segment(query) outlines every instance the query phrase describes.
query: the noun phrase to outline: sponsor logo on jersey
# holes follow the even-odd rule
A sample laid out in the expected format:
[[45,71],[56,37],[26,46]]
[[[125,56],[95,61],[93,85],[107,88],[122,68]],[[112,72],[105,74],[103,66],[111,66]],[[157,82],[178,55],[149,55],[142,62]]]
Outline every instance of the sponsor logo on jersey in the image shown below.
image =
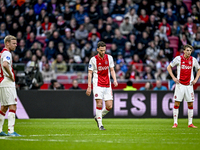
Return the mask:
[[175,95],[174,98],[175,99],[178,97]]
[[190,66],[191,65],[191,61],[189,61]]
[[192,69],[192,66],[181,65],[181,69]]
[[17,102],[17,98],[15,98],[16,103]]
[[106,62],[105,60],[105,64],[108,64],[107,60]]
[[91,66],[93,65],[89,64],[89,68],[93,67]]
[[106,67],[99,66],[98,69],[98,71],[108,70],[109,66],[104,66]]
[[98,94],[95,94],[95,97],[98,97]]
[[5,58],[8,60],[10,60],[10,57],[8,56]]

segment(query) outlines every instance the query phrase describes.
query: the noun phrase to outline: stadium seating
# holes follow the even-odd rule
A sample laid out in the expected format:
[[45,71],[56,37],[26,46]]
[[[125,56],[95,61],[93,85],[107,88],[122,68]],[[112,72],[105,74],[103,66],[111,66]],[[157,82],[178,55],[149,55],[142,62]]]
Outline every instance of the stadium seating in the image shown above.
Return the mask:
[[70,78],[66,75],[57,75],[57,80],[68,80]]
[[44,45],[43,49],[42,47],[43,53],[46,47],[47,46],[45,41],[46,39],[46,37],[44,36],[37,36],[36,39],[40,42],[44,44]]
[[191,8],[192,4],[192,1],[190,0],[183,0],[183,1],[187,7],[188,10],[191,14],[192,10]]

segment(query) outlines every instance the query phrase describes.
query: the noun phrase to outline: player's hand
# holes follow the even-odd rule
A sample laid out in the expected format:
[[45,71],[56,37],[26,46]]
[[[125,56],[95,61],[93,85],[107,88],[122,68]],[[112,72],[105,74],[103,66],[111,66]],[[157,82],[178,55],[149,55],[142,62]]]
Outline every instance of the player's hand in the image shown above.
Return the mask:
[[190,83],[193,85],[195,85],[197,81],[195,80],[194,80]]
[[91,88],[89,87],[88,86],[86,93],[87,96],[90,96],[91,92]]
[[15,81],[14,76],[5,76],[9,78],[13,81],[14,83]]
[[177,84],[179,84],[179,80],[177,78],[173,78],[173,81]]
[[113,82],[114,86],[115,87],[119,86],[118,85],[117,81],[115,81]]

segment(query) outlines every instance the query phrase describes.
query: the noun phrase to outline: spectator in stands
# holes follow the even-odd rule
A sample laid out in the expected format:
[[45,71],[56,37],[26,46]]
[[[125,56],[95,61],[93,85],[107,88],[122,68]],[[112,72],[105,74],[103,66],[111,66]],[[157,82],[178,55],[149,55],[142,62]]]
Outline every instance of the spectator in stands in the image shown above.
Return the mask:
[[102,19],[105,24],[106,22],[107,18],[110,17],[109,8],[107,7],[103,7],[103,10],[101,14],[101,19]]
[[98,43],[100,39],[98,38],[96,34],[92,34],[92,37],[90,41],[89,42],[91,43],[92,47],[92,51],[96,51],[97,49],[97,43]]
[[8,30],[9,34],[12,28],[13,23],[12,18],[12,16],[10,15],[6,15],[6,29]]
[[36,44],[36,42],[42,46],[43,46],[43,44],[37,40],[36,41],[34,32],[31,32],[30,35],[30,39],[27,40],[26,43],[27,48],[30,49],[35,42]]
[[26,47],[26,44],[24,39],[21,39],[19,45],[14,52],[14,53],[19,55],[19,58],[22,59],[25,55],[28,50]]
[[32,57],[32,53],[29,49],[27,52],[26,50],[26,53],[24,57],[22,58],[22,62],[26,64],[26,63],[30,61]]
[[188,30],[189,34],[192,35],[196,34],[197,30],[197,27],[195,23],[193,23],[193,19],[190,17],[188,17],[187,22],[184,26],[184,29],[185,31]]
[[148,80],[145,84],[145,86],[140,88],[141,92],[142,91],[152,90],[153,86],[151,82],[149,81]]
[[15,0],[11,0],[10,3],[10,4],[7,8],[7,13],[11,15],[13,15],[15,10],[19,8],[19,6],[17,5]]
[[[177,11],[176,13],[175,7],[176,6],[172,4],[172,1],[168,0],[166,4],[166,9],[165,14],[167,10],[170,9],[171,9],[173,14],[179,13]],[[160,2],[158,1],[157,1],[158,3]]]
[[[137,22],[138,14],[137,16],[136,12],[134,8],[131,8],[127,14],[126,13],[125,18],[128,17],[129,17],[129,23],[133,25]],[[127,0],[129,1],[131,0]]]
[[0,44],[3,44],[4,43],[4,39],[8,34],[9,36],[9,33],[6,29],[6,25],[3,21],[0,26]]
[[70,28],[66,28],[65,31],[65,36],[62,36],[62,39],[65,45],[66,49],[68,49],[71,43],[76,43],[76,45],[78,45],[78,41],[76,40],[74,40],[76,39],[72,37],[71,30]]
[[85,17],[84,20],[84,24],[85,28],[89,33],[94,27],[94,25],[90,22],[90,18],[89,17]]
[[44,32],[44,31],[41,25],[41,21],[40,23],[39,19],[36,23],[36,29],[35,27],[36,33],[36,37],[40,36],[38,37],[43,36],[45,35]]
[[25,19],[28,25],[34,25],[34,24],[36,21],[36,16],[35,16],[33,8],[30,8],[28,12],[25,16]]
[[39,15],[42,9],[45,9],[46,11],[46,7],[44,3],[43,4],[43,0],[38,0],[38,1],[34,6],[34,11],[37,17]]
[[117,30],[116,28],[115,32],[115,36],[113,40],[113,44],[114,42],[117,46],[120,52],[123,52],[125,47],[125,44],[127,40],[122,36],[118,28]]
[[150,32],[150,37],[153,38],[154,36],[155,31],[158,29],[158,23],[155,19],[155,16],[154,15],[150,15],[150,18],[148,23],[147,24],[148,28],[149,26]]
[[49,89],[57,90],[64,89],[65,89],[64,86],[65,85],[63,85],[56,80],[54,79],[51,80],[51,86],[50,84]]
[[18,23],[20,15],[20,13],[19,9],[15,9],[14,12],[13,18],[13,22],[17,22]]
[[171,26],[172,26],[174,21],[177,21],[177,18],[173,13],[171,8],[168,8],[167,10],[167,14],[165,16],[167,23]]
[[50,63],[46,63],[44,69],[41,71],[42,75],[44,81],[51,81],[51,80],[56,78],[55,73],[55,71],[51,69],[50,65],[48,64]]
[[68,88],[71,90],[75,90],[80,89],[78,90],[82,89],[78,86],[78,81],[76,79],[72,81],[72,87]]
[[45,52],[45,56],[46,56],[48,60],[50,60],[54,58],[55,58],[56,49],[54,47],[54,42],[53,41],[49,41],[48,46],[47,48],[46,46]]
[[125,13],[127,13],[132,9],[134,9],[137,13],[137,11],[139,7],[137,3],[136,5],[136,2],[131,0],[127,0],[125,6]]
[[6,17],[7,11],[6,13],[7,9],[6,11],[6,6],[1,6],[0,13],[0,22],[5,22],[6,21]]
[[111,56],[113,57],[114,61],[116,61],[119,53],[118,47],[117,47],[116,43],[112,43],[111,46],[110,52],[111,50]]
[[188,10],[186,5],[185,4],[182,0],[176,0],[176,4],[175,2],[176,8],[176,12],[179,12],[182,7],[185,9],[186,14],[188,14]]
[[114,33],[113,33],[111,25],[106,25],[106,29],[102,34],[102,40],[106,42],[104,43],[112,43],[114,37]]
[[184,7],[181,7],[177,15],[177,20],[181,26],[183,29],[183,27],[187,21],[187,18],[188,16],[185,11]]
[[181,33],[183,34],[180,34],[179,43],[179,48],[180,50],[181,46],[183,46],[187,44],[191,45],[189,44],[191,44],[187,37],[185,33]]
[[98,12],[98,10],[97,12],[95,6],[91,6],[89,11],[88,14],[89,17],[92,24],[97,24],[98,22],[98,18],[99,20],[100,14]]
[[146,14],[151,14],[151,10],[150,5],[148,0],[142,0],[140,4],[139,5],[138,12],[137,10],[139,16],[140,14],[141,16],[140,12],[141,14],[141,9],[142,9],[146,10]]
[[147,15],[145,9],[141,9],[140,15],[141,14],[140,16],[139,16],[141,20],[141,22],[146,24],[149,20],[149,15]]
[[98,32],[101,33],[104,31],[105,31],[105,25],[102,19],[101,18],[98,20],[98,24],[95,26]]
[[170,47],[170,43],[171,42],[167,41],[166,40],[164,50],[164,54],[170,62],[171,60],[172,62],[174,51],[172,47]]
[[58,6],[58,1],[56,0],[51,0],[47,5],[47,13],[51,14],[52,13],[53,14],[57,7],[58,10],[59,8],[60,10],[59,4]]
[[167,74],[168,74],[167,67],[169,64],[169,62],[168,62],[166,57],[165,56],[161,56],[163,57],[160,57],[160,59],[156,64],[156,68],[157,72],[155,74],[155,78],[158,79],[166,80]]
[[158,31],[157,29],[154,35],[154,36],[158,36],[161,40],[168,41],[167,35],[166,34],[164,30],[165,30],[165,27],[161,26],[163,27],[160,27]]
[[69,7],[65,7],[64,16],[64,20],[66,20],[67,25],[69,25],[70,21],[74,16],[73,12],[72,11]]
[[53,23],[49,22],[49,16],[45,16],[44,19],[44,21],[41,25],[44,31],[44,33],[45,33],[50,30],[50,28],[52,24]]
[[138,54],[139,58],[144,62],[145,57],[146,53],[146,49],[145,49],[143,44],[140,42],[138,42],[136,49],[134,53],[137,54]]
[[195,51],[199,53],[200,51],[200,32],[198,32],[197,34],[196,32],[196,37],[192,44],[193,47]]
[[25,22],[24,17],[25,16],[20,16],[18,21],[19,29],[23,34],[26,30],[27,23]]
[[56,24],[57,28],[57,31],[59,31],[60,35],[64,35],[65,33],[65,29],[67,26],[67,25],[64,19],[63,20],[63,16],[59,15],[61,16],[58,16],[57,21],[57,26]]
[[86,40],[88,36],[88,32],[85,28],[83,24],[80,25],[78,30],[76,30],[75,34],[75,38],[80,41],[85,41]]
[[101,39],[101,35],[97,30],[95,27],[93,28],[92,29],[90,33],[89,31],[88,37],[88,41],[90,41],[92,37],[93,34],[96,34],[99,39]]
[[42,49],[41,44],[37,43],[39,42],[34,42],[30,49],[32,53],[32,54],[36,54],[36,50],[38,49]]
[[57,73],[65,73],[67,71],[67,67],[65,61],[63,60],[63,56],[60,54],[58,54],[56,58],[52,63],[52,66],[51,66],[53,70]]
[[125,44],[125,48],[124,51],[123,56],[127,64],[128,64],[132,61],[132,57],[134,53],[133,49],[131,49],[131,43],[127,41]]
[[123,0],[117,0],[116,4],[114,6],[112,14],[113,14],[112,17],[115,18],[117,16],[122,16],[123,17],[125,13],[125,5],[123,4]]
[[156,80],[156,88],[155,86],[153,90],[166,90],[168,89],[164,86],[162,86],[162,82],[160,79]]
[[19,59],[19,55],[15,54],[14,53],[13,60],[13,64],[21,63]]
[[162,21],[159,25],[159,29],[162,28],[163,28],[163,32],[168,36],[172,35],[171,34],[171,28],[169,24],[167,22],[166,18],[162,18]]
[[155,79],[153,72],[151,67],[147,65],[146,67],[145,65],[145,71],[143,75],[143,79],[148,79],[148,76],[151,76],[153,80],[154,79]]
[[115,67],[116,77],[118,79],[124,79],[125,75],[125,74],[121,69],[120,65],[118,64],[117,63]]
[[59,44],[58,42],[58,47],[55,54],[57,56],[59,54],[61,54],[66,62],[67,60],[68,62],[68,58],[69,60],[67,53],[67,49],[65,48],[63,43],[61,41]]
[[171,29],[172,35],[173,36],[179,36],[181,29],[181,28],[176,20],[175,22],[174,20],[173,25]]
[[136,91],[137,89],[133,87],[133,84],[131,80],[129,80],[128,82],[127,80],[127,84],[126,88],[123,89],[123,91]]
[[67,54],[69,57],[69,59],[73,59],[75,61],[73,62],[80,63],[82,62],[81,57],[81,52],[79,48],[74,44],[76,43],[71,43],[69,49],[67,50]]
[[13,22],[12,27],[9,32],[14,36],[16,37],[18,30],[19,32],[19,27],[17,23],[18,22]]
[[136,47],[136,36],[134,34],[130,34],[128,39],[131,44],[131,48],[135,53]]
[[53,32],[53,36],[48,40],[50,41],[54,41],[54,46],[57,50],[58,44],[58,43],[63,42],[62,38],[60,36],[58,31],[57,30]]
[[145,29],[146,28],[146,24],[141,21],[140,17],[138,17],[135,25],[134,26],[135,30],[136,28],[136,33],[140,35]]
[[192,6],[192,10],[191,17],[193,20],[193,22],[199,24],[200,22],[200,14],[197,10],[197,8],[194,4],[194,6]]
[[88,17],[88,13],[86,12],[84,12],[84,10],[83,6],[80,6],[78,11],[76,12],[74,17],[75,17],[76,20],[79,25],[84,23],[84,18],[87,17]]
[[124,21],[122,21],[124,22],[120,24],[120,31],[122,35],[127,36],[131,33],[133,29],[133,25],[129,23],[129,17],[125,17]]
[[81,53],[81,57],[83,61],[85,57],[86,57],[90,58],[92,50],[92,46],[91,46],[90,42],[87,42],[83,48],[82,47]]
[[147,48],[149,43],[151,39],[149,38],[149,34],[145,31],[143,31],[142,34],[142,36],[139,41],[140,42],[144,45],[144,48]]
[[135,65],[131,65],[130,68],[130,75],[129,79],[134,80],[140,80],[140,75],[138,71],[139,70],[137,70]]
[[146,50],[146,59],[147,57],[153,62],[157,62],[157,57],[160,50],[161,49],[157,49],[155,46],[154,41],[151,41],[150,44],[150,48],[149,46]]
[[108,17],[106,22],[106,26],[108,24],[112,26],[112,30],[114,30],[120,27],[118,25],[117,23],[113,21],[112,17]]
[[134,54],[133,57],[133,59],[130,63],[130,65],[134,65],[136,68],[138,72],[142,72],[143,70],[143,63],[141,59],[140,59],[138,54]]

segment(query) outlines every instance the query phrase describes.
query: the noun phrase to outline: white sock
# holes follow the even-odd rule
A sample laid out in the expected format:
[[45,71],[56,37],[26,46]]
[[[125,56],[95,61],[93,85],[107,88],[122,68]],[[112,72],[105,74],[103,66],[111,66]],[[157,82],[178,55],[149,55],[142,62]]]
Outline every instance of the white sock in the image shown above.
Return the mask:
[[193,114],[193,108],[191,109],[188,108],[188,125],[192,124]]
[[103,117],[111,110],[108,110],[105,106],[102,111],[102,117]]
[[0,110],[0,132],[4,131],[2,130],[3,128],[3,126],[5,118],[5,114]]
[[179,109],[178,108],[180,107],[174,106],[173,113],[174,121],[174,125],[175,123],[178,124],[178,119]]
[[14,132],[15,118],[15,111],[13,110],[9,110],[8,117],[8,131],[9,133],[13,133]]
[[103,127],[102,122],[102,108],[96,107],[96,117],[100,128],[102,125]]

